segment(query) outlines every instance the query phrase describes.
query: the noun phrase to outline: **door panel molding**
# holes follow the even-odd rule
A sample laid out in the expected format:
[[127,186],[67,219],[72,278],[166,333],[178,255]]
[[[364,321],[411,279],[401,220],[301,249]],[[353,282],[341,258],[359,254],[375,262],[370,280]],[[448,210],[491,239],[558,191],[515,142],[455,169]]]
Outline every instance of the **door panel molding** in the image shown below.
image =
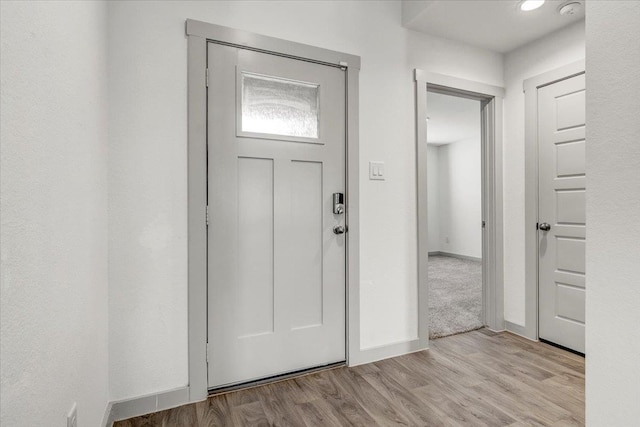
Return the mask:
[[207,44],[211,42],[344,69],[346,76],[346,192],[345,196],[347,233],[346,238],[347,263],[346,286],[346,335],[347,361],[350,365],[368,362],[370,358],[360,349],[359,300],[359,155],[358,111],[360,57],[353,55],[274,38],[189,19],[185,27],[188,43],[188,324],[189,402],[198,401],[207,398],[207,231],[206,227],[207,173]]
[[[524,81],[523,86],[525,97],[525,326],[520,325],[520,334],[532,340],[539,340],[538,322],[538,232],[536,228],[539,207],[538,198],[538,122],[538,89],[585,73],[585,60],[580,60],[559,68],[544,73]],[[572,129],[568,129],[564,132],[572,132]],[[568,185],[568,189],[576,186]],[[576,141],[584,139],[580,137]]]
[[483,235],[483,321],[490,329],[498,331],[504,330],[503,236],[502,181],[502,113],[504,93],[503,88],[482,83],[415,69],[416,105],[417,192],[418,249],[419,332],[419,339],[428,347],[428,292],[427,273],[428,269],[427,158],[427,91],[480,100],[482,108],[483,207],[483,219],[486,224]]

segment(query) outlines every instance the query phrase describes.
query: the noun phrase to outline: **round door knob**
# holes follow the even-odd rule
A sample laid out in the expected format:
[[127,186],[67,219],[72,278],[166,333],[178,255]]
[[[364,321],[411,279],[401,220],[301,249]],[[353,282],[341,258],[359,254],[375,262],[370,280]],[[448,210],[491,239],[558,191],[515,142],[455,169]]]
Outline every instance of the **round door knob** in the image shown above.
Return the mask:
[[336,225],[338,226],[334,226],[333,230],[334,234],[338,235],[343,234],[344,234],[346,230],[344,226],[340,225]]
[[546,223],[542,223],[539,225],[539,229],[543,231],[549,231],[551,228],[550,224]]

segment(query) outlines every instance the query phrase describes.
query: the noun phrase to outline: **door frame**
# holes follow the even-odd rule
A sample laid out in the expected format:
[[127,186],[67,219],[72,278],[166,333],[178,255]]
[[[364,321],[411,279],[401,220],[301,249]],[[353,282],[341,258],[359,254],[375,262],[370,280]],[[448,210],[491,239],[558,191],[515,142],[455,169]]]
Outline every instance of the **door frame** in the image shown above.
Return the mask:
[[188,377],[189,401],[198,401],[206,398],[208,394],[207,367],[207,227],[207,74],[207,42],[214,42],[325,65],[344,68],[346,76],[346,192],[345,196],[347,233],[346,238],[346,298],[345,315],[346,359],[348,364],[353,360],[358,360],[360,351],[359,278],[359,85],[360,57],[353,55],[270,37],[194,20],[187,18],[185,27],[188,46],[188,100],[187,104],[188,128],[188,342]]
[[504,88],[459,78],[416,69],[414,75],[416,95],[416,119],[418,242],[418,277],[420,294],[424,301],[420,305],[425,320],[420,324],[428,338],[428,239],[427,124],[427,92],[431,91],[456,96],[480,100],[482,104],[482,155],[483,219],[486,225],[483,232],[483,321],[488,328],[495,331],[504,330],[503,234],[502,185],[502,119]]
[[527,79],[523,83],[523,89],[525,96],[525,250],[525,326],[510,324],[509,329],[527,338],[538,341],[539,337],[539,281],[538,232],[537,228],[538,220],[539,197],[538,180],[539,176],[538,167],[538,135],[537,131],[538,123],[538,89],[585,73],[585,60],[583,59]]

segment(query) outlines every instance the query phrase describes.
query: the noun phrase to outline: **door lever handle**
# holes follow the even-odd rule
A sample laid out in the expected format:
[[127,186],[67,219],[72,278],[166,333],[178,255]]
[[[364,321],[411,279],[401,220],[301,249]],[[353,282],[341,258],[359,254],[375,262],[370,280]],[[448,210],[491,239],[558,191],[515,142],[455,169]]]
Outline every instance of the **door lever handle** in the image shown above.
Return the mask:
[[551,229],[551,225],[545,222],[544,222],[539,225],[539,229],[543,231],[549,231]]

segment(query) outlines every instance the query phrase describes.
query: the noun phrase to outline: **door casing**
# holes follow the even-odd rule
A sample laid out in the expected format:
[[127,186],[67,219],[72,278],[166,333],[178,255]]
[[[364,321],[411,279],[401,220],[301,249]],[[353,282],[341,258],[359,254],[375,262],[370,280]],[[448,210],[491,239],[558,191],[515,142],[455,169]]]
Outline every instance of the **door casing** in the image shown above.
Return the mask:
[[266,53],[322,64],[346,68],[346,192],[345,196],[347,233],[346,242],[346,344],[348,364],[358,364],[364,358],[360,349],[359,300],[359,151],[358,114],[360,56],[343,53],[283,40],[189,19],[186,23],[186,33],[188,41],[188,254],[188,350],[189,401],[198,401],[206,398],[208,393],[207,382],[207,192],[207,43],[211,41]]
[[539,340],[539,334],[538,323],[539,319],[538,278],[538,211],[539,207],[538,198],[538,137],[537,133],[538,123],[538,89],[542,87],[585,73],[585,60],[580,60],[567,65],[528,79],[524,81],[523,88],[525,95],[525,325],[508,325],[510,330],[532,340]]
[[416,93],[417,186],[418,214],[419,299],[424,297],[422,319],[419,325],[425,335],[429,337],[427,320],[428,280],[427,275],[428,267],[427,150],[427,91],[480,100],[482,107],[482,156],[483,220],[486,224],[483,234],[483,322],[489,328],[495,331],[504,330],[503,275],[503,246],[502,193],[502,106],[504,95],[504,88],[416,69],[415,71]]

